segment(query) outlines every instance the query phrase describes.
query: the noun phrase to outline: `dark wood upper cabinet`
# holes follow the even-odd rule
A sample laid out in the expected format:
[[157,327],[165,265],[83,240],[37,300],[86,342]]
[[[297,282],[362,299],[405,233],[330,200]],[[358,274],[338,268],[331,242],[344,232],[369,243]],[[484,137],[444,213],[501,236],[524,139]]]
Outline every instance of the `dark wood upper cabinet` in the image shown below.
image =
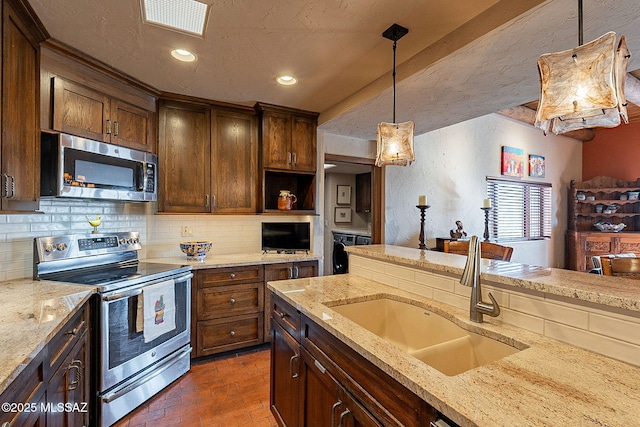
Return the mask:
[[317,113],[271,105],[258,102],[255,109],[261,113],[262,124],[261,129],[262,155],[262,168],[298,171],[316,172],[316,143]]
[[372,179],[372,175],[369,171],[368,173],[356,174],[356,212],[369,213],[371,212],[372,186],[371,187]]
[[155,143],[154,138],[156,132],[152,129],[155,125],[153,111],[149,111],[108,95],[99,91],[60,77],[53,77],[53,116],[52,121],[54,130],[104,142],[110,143],[144,151],[154,152]]
[[2,78],[2,93],[0,151],[0,211],[35,211],[39,204],[39,85],[39,43],[47,36],[37,18],[26,2],[4,0],[2,4],[2,61],[0,71]]
[[191,104],[168,101],[161,101],[159,111],[159,212],[197,213],[209,212],[211,203],[209,199],[210,189],[210,109],[205,106],[198,106]]
[[258,166],[257,117],[253,110],[219,108],[206,104],[167,100],[163,100],[160,105],[159,136],[160,201],[158,209],[162,212],[203,213],[255,213],[257,208],[258,180],[257,176]]
[[[257,103],[254,108],[259,112],[261,121],[260,134],[262,148],[261,153],[261,175],[262,180],[261,207],[261,212],[274,212],[288,214],[311,214],[315,213],[317,150],[316,138],[317,128],[317,113],[283,107],[261,103]],[[279,192],[284,189],[296,195],[297,201],[289,211],[279,210],[277,203]]]
[[211,166],[212,174],[212,198],[213,202],[212,211],[219,213],[255,213],[257,208],[258,170],[257,115],[251,114],[214,109],[211,114],[212,120]]

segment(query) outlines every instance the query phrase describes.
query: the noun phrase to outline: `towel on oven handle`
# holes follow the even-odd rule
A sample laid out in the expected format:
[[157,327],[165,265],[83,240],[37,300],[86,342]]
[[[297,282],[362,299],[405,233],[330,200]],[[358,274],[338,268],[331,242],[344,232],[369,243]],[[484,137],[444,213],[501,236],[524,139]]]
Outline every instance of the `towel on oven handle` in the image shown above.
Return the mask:
[[[174,280],[167,280],[143,288],[142,294],[139,298],[136,329],[139,333],[141,325],[144,336],[144,343],[152,341],[163,334],[174,330],[176,326],[175,321],[175,284]],[[142,317],[143,321],[139,322]],[[142,304],[139,303],[142,299]]]

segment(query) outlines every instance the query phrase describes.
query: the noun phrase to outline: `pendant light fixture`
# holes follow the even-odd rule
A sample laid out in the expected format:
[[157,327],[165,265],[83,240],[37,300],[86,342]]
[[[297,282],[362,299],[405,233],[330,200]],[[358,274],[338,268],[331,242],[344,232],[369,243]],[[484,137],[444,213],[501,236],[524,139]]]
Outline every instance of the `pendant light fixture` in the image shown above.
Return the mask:
[[556,134],[562,134],[573,130],[596,127],[617,127],[622,121],[629,123],[626,109],[627,103],[624,92],[628,64],[631,56],[626,44],[626,38],[622,36],[616,49],[616,33],[609,32],[589,43],[583,45],[583,1],[578,0],[578,20],[579,46],[570,50],[542,55],[537,62],[541,81],[541,93],[534,125],[546,133],[550,131]]
[[377,153],[375,165],[379,167],[387,165],[395,165],[406,166],[415,160],[413,144],[414,123],[410,121],[402,123],[396,123],[396,48],[398,40],[408,33],[409,30],[397,24],[394,24],[383,32],[382,36],[393,41],[393,123],[379,123],[377,127]]

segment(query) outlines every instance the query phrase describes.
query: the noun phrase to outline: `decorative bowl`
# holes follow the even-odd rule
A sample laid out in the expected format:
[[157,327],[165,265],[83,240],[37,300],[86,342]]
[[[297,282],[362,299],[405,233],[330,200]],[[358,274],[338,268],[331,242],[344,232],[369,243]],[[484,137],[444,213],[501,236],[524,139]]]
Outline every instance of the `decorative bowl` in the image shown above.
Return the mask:
[[186,242],[180,242],[180,247],[181,251],[187,255],[187,259],[190,260],[204,261],[205,258],[212,246],[212,241],[188,241]]
[[623,223],[615,224],[608,222],[599,222],[593,225],[600,231],[607,232],[619,232],[627,226]]

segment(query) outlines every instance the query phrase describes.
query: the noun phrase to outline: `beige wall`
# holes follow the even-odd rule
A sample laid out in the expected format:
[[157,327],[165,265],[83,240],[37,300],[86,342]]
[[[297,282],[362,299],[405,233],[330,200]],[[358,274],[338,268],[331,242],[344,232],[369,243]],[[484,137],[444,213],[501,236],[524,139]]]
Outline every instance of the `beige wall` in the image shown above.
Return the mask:
[[427,195],[430,208],[426,212],[425,229],[428,247],[435,247],[435,237],[447,237],[456,220],[461,220],[468,234],[482,236],[484,229],[484,215],[480,208],[486,195],[486,176],[500,176],[501,145],[524,149],[525,160],[530,153],[546,157],[546,177],[542,179],[522,178],[526,180],[552,183],[553,204],[552,237],[550,241],[525,242],[508,244],[514,246],[513,261],[534,265],[564,267],[564,236],[566,229],[567,189],[571,179],[581,179],[581,143],[571,138],[552,135],[545,135],[539,130],[496,114],[493,114],[454,125],[416,137],[414,142],[416,155],[415,163],[407,167],[386,167],[385,198],[385,244],[417,248],[420,225],[419,210],[415,207],[419,195]]

